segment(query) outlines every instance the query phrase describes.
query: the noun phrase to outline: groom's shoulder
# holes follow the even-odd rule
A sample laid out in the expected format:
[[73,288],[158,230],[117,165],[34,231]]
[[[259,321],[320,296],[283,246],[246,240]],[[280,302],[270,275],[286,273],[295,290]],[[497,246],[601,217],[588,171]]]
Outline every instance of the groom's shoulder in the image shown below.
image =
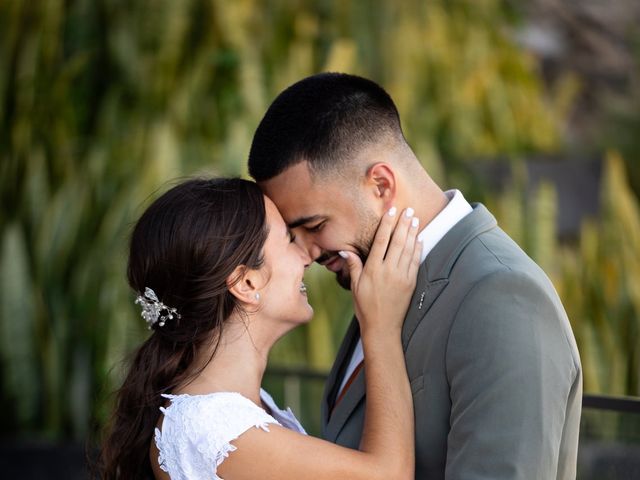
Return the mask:
[[[500,302],[504,302],[508,292],[530,298],[543,298],[561,308],[555,289],[547,275],[523,250],[515,241],[501,229],[496,226],[477,235],[468,243],[455,260],[448,276],[446,301],[456,306],[477,296],[469,295],[472,291],[483,292],[480,297],[487,295]],[[497,304],[493,307],[499,309],[501,305]]]
[[501,272],[508,276],[510,272],[515,273],[529,272],[537,275],[541,273],[540,267],[535,262],[509,235],[497,225],[476,235],[462,250],[452,269],[452,275],[462,273],[466,276],[471,269],[477,274],[466,278],[477,278]]
[[426,268],[430,282],[439,279],[447,281],[440,300],[446,302],[448,310],[454,310],[471,290],[490,291],[497,294],[502,285],[545,292],[554,297],[555,291],[546,274],[509,235],[498,226],[496,220],[485,207],[479,204],[474,204],[474,211],[452,229],[451,234],[444,237],[432,256],[427,258]]
[[464,279],[472,282],[477,278],[505,268],[522,269],[532,268],[536,265],[512,238],[499,227],[495,218],[483,204],[473,203],[471,212],[459,221],[438,243],[433,249],[427,258],[427,268],[430,272],[429,278],[447,278],[457,282],[456,274],[464,272]]
[[448,285],[460,290],[460,299],[482,301],[482,299],[491,298],[495,300],[484,307],[500,311],[510,304],[510,299],[517,297],[521,300],[529,300],[548,305],[563,317],[564,310],[556,291],[550,279],[538,264],[510,237],[497,226],[478,235],[469,243],[452,269]]

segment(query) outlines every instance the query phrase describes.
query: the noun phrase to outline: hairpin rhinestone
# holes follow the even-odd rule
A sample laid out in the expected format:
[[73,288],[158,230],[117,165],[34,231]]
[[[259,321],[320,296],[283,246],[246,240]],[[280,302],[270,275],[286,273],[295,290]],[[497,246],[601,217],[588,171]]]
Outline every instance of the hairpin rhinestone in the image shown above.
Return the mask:
[[144,294],[137,297],[134,304],[140,304],[142,308],[141,316],[146,322],[149,329],[157,322],[160,327],[164,326],[166,321],[176,318],[180,319],[182,317],[175,308],[169,307],[160,301],[159,300],[155,292],[150,288],[146,286]]

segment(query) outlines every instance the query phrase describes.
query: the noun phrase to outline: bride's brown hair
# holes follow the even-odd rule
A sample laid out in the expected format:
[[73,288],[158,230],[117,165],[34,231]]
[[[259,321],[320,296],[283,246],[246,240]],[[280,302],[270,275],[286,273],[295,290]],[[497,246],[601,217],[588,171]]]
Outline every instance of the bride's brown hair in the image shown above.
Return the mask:
[[240,306],[228,289],[227,280],[237,267],[243,265],[251,269],[261,268],[263,261],[263,249],[267,234],[264,197],[255,183],[240,179],[188,180],[166,192],[147,209],[136,224],[131,237],[127,280],[137,296],[143,294],[146,287],[153,289],[162,303],[177,310],[181,317],[166,321],[165,326],[154,325],[150,336],[136,351],[123,384],[116,394],[115,409],[100,453],[98,469],[102,479],[138,479],[153,478],[149,450],[163,401],[161,394],[168,393],[187,382],[203,367],[193,365],[197,352],[209,342],[214,344],[214,353],[224,322]]

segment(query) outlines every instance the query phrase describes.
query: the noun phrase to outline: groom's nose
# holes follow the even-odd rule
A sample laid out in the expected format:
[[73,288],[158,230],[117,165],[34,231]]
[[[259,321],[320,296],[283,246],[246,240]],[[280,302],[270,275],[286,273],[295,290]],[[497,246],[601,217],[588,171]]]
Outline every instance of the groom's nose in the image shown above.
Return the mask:
[[304,262],[305,266],[306,269],[311,264],[312,260],[306,249],[297,242],[295,242],[300,252],[300,256]]
[[302,249],[308,256],[310,260],[317,259],[323,252],[321,248],[316,245],[308,235],[298,234],[295,241]]

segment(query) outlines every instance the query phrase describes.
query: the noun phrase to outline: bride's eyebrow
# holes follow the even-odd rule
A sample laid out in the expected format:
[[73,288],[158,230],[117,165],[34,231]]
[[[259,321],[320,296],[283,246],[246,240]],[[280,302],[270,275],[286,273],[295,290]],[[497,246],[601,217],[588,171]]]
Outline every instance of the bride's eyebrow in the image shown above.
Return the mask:
[[303,217],[299,218],[288,224],[288,229],[293,229],[303,225],[309,223],[321,220],[322,220],[326,217],[324,217],[320,215],[312,215],[314,216]]

